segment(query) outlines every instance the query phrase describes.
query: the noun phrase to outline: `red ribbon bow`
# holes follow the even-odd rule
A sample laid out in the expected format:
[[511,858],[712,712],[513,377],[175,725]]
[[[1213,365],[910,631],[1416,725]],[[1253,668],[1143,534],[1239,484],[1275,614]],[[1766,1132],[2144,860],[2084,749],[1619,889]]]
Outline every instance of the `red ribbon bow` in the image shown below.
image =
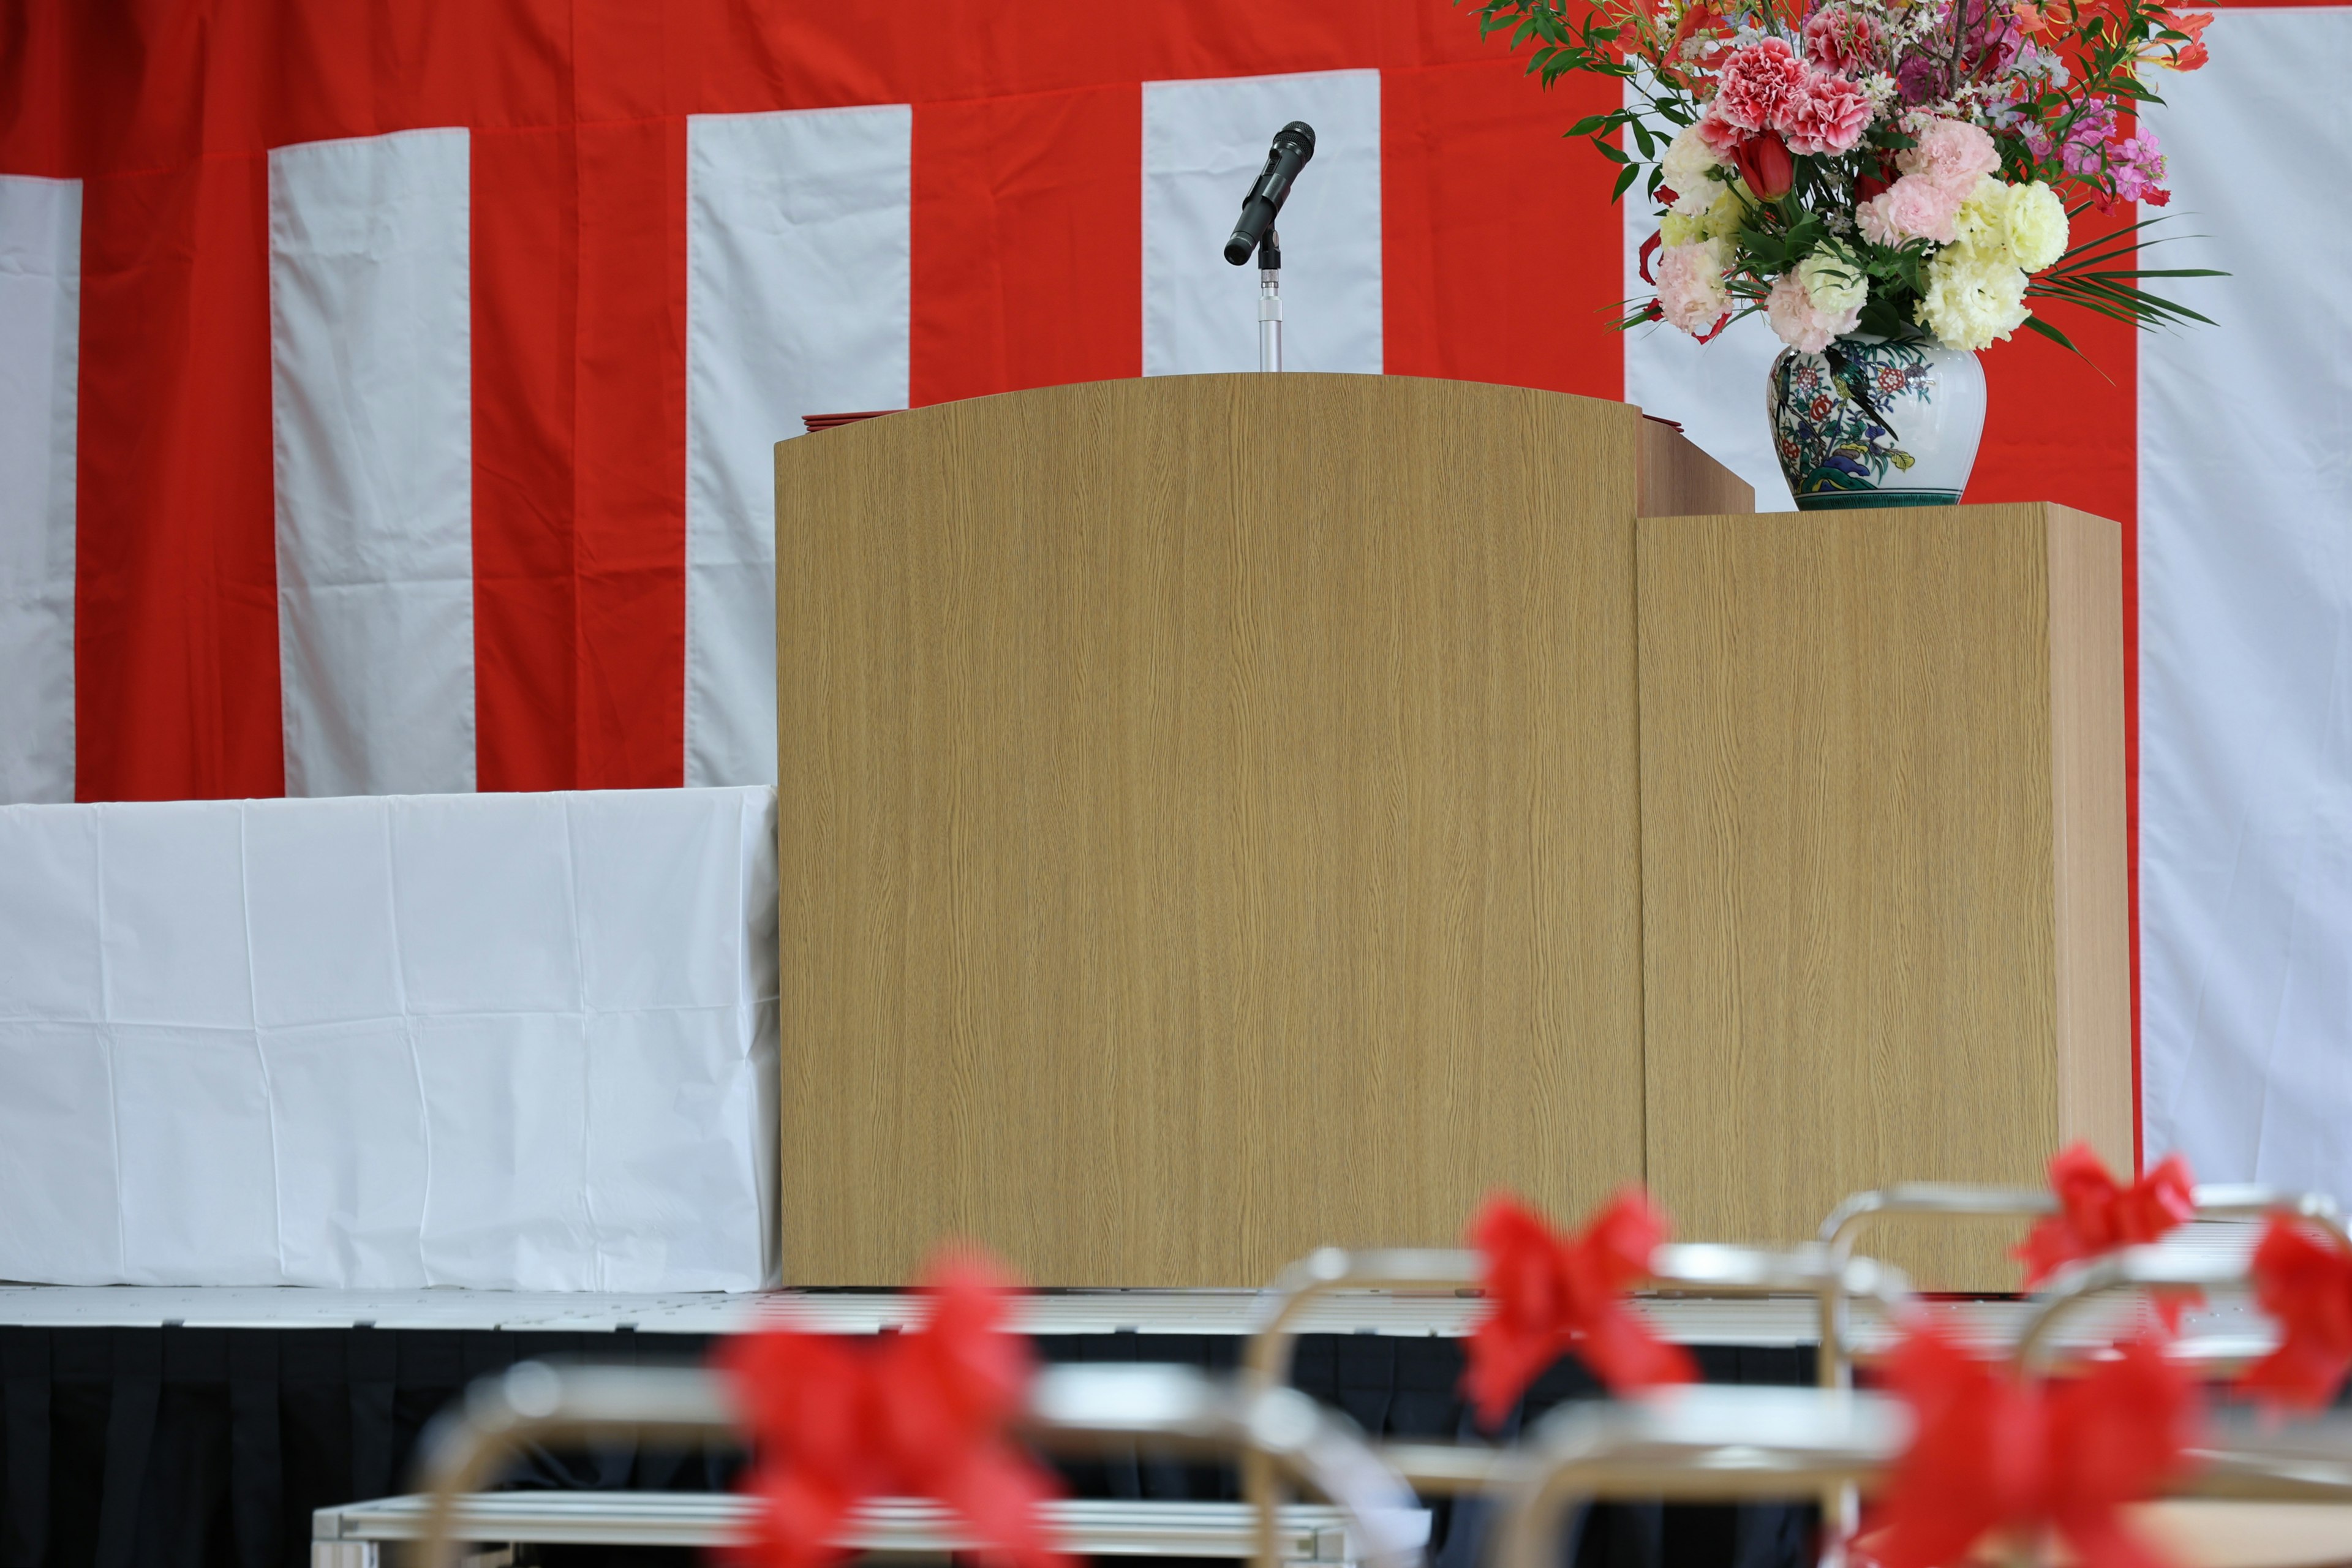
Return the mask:
[[2038,1223],[2014,1255],[2026,1264],[2026,1286],[2032,1289],[2063,1265],[2127,1247],[2153,1242],[2194,1215],[2193,1179],[2187,1163],[2175,1153],[2128,1188],[2120,1186],[2088,1145],[2077,1142],[2056,1156],[2049,1166],[2052,1187],[2060,1203],[2060,1213]]
[[1469,1336],[1464,1385],[1484,1426],[1497,1426],[1537,1375],[1566,1352],[1573,1351],[1612,1394],[1694,1380],[1696,1366],[1685,1350],[1660,1339],[1622,1298],[1627,1286],[1649,1273],[1651,1254],[1668,1234],[1665,1221],[1636,1190],[1613,1198],[1577,1237],[1560,1237],[1535,1212],[1509,1197],[1490,1198],[1472,1225],[1471,1242],[1485,1257],[1481,1281],[1494,1306]]
[[2237,1386],[2275,1408],[2310,1411],[2329,1403],[2352,1367],[2352,1254],[2335,1237],[2323,1235],[2285,1215],[2273,1214],[2252,1258],[2252,1269],[2257,1303],[2281,1324],[2281,1341],[2275,1349],[2245,1371]]
[[924,1290],[930,1309],[921,1327],[867,1346],[779,1324],[732,1342],[721,1352],[721,1366],[732,1375],[756,1456],[743,1489],[761,1501],[742,1557],[769,1568],[817,1568],[845,1554],[836,1542],[854,1509],[866,1499],[887,1496],[930,1498],[951,1510],[1000,1560],[1025,1568],[1058,1568],[1071,1561],[1046,1542],[1038,1508],[1057,1491],[1051,1477],[1006,1440],[1003,1427],[1023,1403],[1033,1363],[1026,1342],[1002,1331],[1008,1292],[992,1274],[975,1261],[937,1267]]
[[2084,1568],[2162,1568],[2162,1560],[2125,1526],[2121,1508],[2150,1495],[2180,1468],[2185,1450],[2195,1441],[2201,1411],[2194,1381],[2166,1354],[2166,1338],[2153,1333],[2118,1346],[2116,1358],[2095,1363],[2080,1375],[2046,1384],[2025,1383],[1969,1352],[1931,1325],[1912,1327],[1888,1361],[1885,1381],[1912,1409],[1916,1426],[1911,1443],[1891,1475],[1871,1552],[1882,1568],[1929,1568],[1958,1561],[1989,1532],[2058,1532]]

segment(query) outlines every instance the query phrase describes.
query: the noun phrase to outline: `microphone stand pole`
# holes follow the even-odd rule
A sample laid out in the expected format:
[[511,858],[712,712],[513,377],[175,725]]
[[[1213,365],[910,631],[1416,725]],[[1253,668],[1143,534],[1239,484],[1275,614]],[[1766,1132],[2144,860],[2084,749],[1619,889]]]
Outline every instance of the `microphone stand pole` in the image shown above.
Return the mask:
[[1277,372],[1281,370],[1282,309],[1279,289],[1280,255],[1276,230],[1269,226],[1258,248],[1260,291],[1258,309],[1260,372]]

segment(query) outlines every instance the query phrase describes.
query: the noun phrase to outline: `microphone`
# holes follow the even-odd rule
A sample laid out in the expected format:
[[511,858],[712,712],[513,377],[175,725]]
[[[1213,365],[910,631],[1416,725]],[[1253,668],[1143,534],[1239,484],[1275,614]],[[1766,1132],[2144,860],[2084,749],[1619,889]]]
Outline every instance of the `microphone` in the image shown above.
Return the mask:
[[1311,127],[1301,121],[1291,121],[1275,135],[1266,163],[1244,201],[1241,218],[1223,249],[1224,259],[1236,267],[1245,264],[1273,224],[1298,174],[1313,156],[1316,138]]

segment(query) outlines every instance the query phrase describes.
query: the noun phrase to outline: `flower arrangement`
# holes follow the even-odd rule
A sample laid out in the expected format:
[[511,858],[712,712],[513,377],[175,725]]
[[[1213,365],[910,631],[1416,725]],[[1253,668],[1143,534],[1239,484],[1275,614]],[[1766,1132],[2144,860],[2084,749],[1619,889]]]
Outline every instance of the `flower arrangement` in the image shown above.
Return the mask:
[[1572,126],[1621,167],[1612,200],[1642,177],[1661,215],[1641,263],[1656,298],[1633,303],[1622,326],[1661,320],[1705,342],[1739,316],[1760,311],[1783,342],[1814,354],[1851,333],[1977,351],[2025,326],[2074,349],[2063,331],[2033,315],[2032,301],[2054,299],[2137,325],[2208,319],[2140,288],[2141,279],[2218,275],[2205,269],[2139,267],[2137,221],[2070,247],[2071,220],[2124,201],[2164,205],[2164,159],[2150,131],[2126,132],[2123,114],[2155,97],[2151,75],[2201,66],[2209,16],[2148,0],[1482,0],[1481,36],[1507,29],[1513,46],[1535,45],[1528,69],[1547,85],[1570,70],[1598,73],[1627,82],[1626,105]]

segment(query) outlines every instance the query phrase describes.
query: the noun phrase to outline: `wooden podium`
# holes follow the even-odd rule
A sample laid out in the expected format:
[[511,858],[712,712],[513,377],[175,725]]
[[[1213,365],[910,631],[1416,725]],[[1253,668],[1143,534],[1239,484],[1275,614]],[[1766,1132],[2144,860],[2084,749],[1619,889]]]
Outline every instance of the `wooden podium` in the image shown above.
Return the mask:
[[[1518,389],[1396,378],[1287,374],[1159,378],[1043,390],[929,407],[777,447],[783,1259],[791,1284],[901,1284],[945,1236],[979,1241],[1040,1286],[1252,1286],[1313,1245],[1451,1245],[1486,1191],[1510,1187],[1565,1216],[1645,1176],[1692,1237],[1801,1236],[1844,1190],[1903,1177],[2022,1180],[2075,1134],[2128,1158],[2117,548],[2112,525],[2043,507],[1756,518],[1744,484],[1630,406]],[[1984,1247],[1927,1256],[1958,1283],[2004,1285]]]

